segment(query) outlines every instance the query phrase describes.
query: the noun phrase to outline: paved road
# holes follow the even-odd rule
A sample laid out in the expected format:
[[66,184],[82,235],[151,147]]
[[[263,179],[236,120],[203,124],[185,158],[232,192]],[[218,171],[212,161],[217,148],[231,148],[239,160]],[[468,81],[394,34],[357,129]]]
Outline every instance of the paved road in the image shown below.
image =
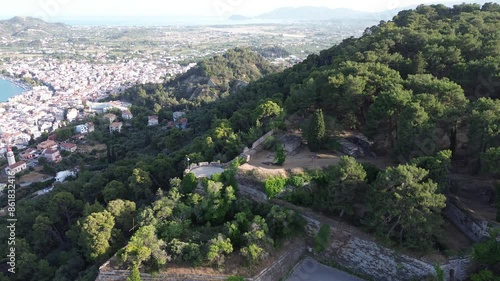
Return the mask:
[[199,167],[192,170],[191,171],[192,173],[196,175],[197,178],[207,178],[214,174],[224,172],[224,169],[218,167],[210,166],[202,166],[204,167]]
[[301,264],[297,265],[293,273],[288,277],[287,281],[365,281],[361,279],[339,270],[325,266],[310,258],[305,258]]

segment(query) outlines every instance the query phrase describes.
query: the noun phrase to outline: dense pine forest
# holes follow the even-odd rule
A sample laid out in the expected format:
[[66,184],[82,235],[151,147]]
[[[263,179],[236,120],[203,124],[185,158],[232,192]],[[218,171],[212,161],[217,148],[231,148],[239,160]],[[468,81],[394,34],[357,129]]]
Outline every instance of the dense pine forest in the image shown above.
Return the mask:
[[[298,118],[310,126],[304,130],[311,150],[335,150],[337,134],[345,130],[363,132],[374,144],[374,154],[392,159],[394,166],[382,171],[349,157],[343,157],[339,165],[290,179],[289,184],[299,187],[310,181],[314,184],[286,195],[287,201],[319,211],[348,217],[351,222],[395,245],[408,249],[427,251],[439,250],[444,237],[441,229],[450,169],[460,163],[460,173],[500,180],[500,4],[463,4],[450,8],[443,5],[420,6],[413,10],[401,11],[393,20],[368,28],[360,38],[349,38],[291,68],[281,71],[249,49],[240,48],[202,62],[193,70],[173,80],[161,84],[137,86],[109,99],[123,99],[133,103],[131,110],[134,117],[129,127],[121,133],[110,134],[106,122],[99,117],[92,118],[97,130],[89,136],[89,142],[107,145],[103,153],[75,154],[65,165],[78,162],[80,171],[76,179],[57,186],[52,193],[35,198],[27,197],[18,201],[17,254],[19,272],[12,276],[4,272],[0,280],[73,281],[95,281],[98,267],[115,254],[126,268],[156,273],[173,262],[194,266],[222,267],[230,254],[240,257],[244,266],[251,266],[281,245],[286,239],[303,234],[304,222],[297,213],[271,204],[257,204],[237,195],[238,187],[235,176],[239,161],[235,161],[227,171],[202,182],[204,196],[194,192],[198,183],[191,173],[182,178],[188,157],[192,162],[209,161],[231,162],[246,147],[270,130],[305,129],[293,127],[288,120]],[[474,246],[473,255],[478,262],[478,273],[473,281],[499,280],[500,244],[493,239]],[[185,110],[190,124],[187,130],[146,127],[148,115],[158,115],[161,123],[170,119],[174,111]],[[356,217],[352,206],[361,204],[368,208],[368,215]],[[282,188],[280,179],[271,179],[266,185],[269,191]],[[1,252],[8,252],[2,243]]]

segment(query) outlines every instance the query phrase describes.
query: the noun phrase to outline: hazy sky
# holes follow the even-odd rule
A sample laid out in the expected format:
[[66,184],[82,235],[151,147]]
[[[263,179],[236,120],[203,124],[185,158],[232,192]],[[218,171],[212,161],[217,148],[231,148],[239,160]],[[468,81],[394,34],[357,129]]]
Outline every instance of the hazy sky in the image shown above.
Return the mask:
[[[101,0],[1,0],[2,4],[0,8],[0,17],[5,18],[15,16],[33,16],[46,19],[51,19],[74,17],[103,16],[160,16],[164,15],[225,17],[235,14],[251,16],[270,11],[276,8],[294,6],[323,6],[333,8],[348,8],[365,11],[381,11],[409,6],[416,4],[436,2],[427,0],[353,0],[349,1],[329,0],[179,0]],[[444,4],[448,0],[442,0]]]

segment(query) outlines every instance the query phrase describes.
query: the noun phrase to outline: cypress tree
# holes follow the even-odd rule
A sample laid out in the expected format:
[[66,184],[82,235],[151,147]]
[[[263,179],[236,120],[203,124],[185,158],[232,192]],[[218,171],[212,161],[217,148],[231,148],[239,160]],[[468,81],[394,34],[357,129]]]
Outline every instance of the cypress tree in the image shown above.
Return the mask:
[[320,150],[324,144],[326,132],[325,131],[325,123],[323,113],[321,109],[317,109],[314,114],[310,124],[307,136],[308,140],[308,146],[311,152],[316,152]]
[[500,181],[496,181],[495,183],[496,201],[496,206],[497,210],[496,221],[499,222],[500,222]]

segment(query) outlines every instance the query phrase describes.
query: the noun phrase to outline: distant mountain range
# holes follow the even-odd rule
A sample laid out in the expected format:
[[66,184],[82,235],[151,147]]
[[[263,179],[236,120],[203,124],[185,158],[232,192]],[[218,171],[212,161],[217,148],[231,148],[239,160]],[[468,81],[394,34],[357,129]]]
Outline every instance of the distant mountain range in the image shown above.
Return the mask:
[[247,20],[251,19],[278,20],[320,20],[343,19],[364,19],[385,20],[392,18],[398,11],[391,11],[375,13],[357,11],[350,9],[342,8],[334,9],[323,7],[311,7],[289,7],[279,8],[270,12],[262,14],[252,18],[239,15],[234,15],[229,19],[234,20]]
[[6,20],[0,20],[0,37],[6,37],[41,38],[49,37],[58,35],[68,30],[69,26],[61,23],[49,23],[37,18],[27,17],[16,17]]
[[[344,20],[348,19],[365,20],[373,20],[377,21],[384,20],[391,20],[400,10],[414,9],[419,5],[412,5],[414,6],[400,7],[395,9],[378,12],[366,12],[343,8],[339,8],[333,9],[325,7],[314,7],[310,6],[296,7],[287,7],[279,8],[269,12],[252,17],[247,17],[240,15],[234,15],[229,18],[231,20],[251,20],[249,19],[282,20],[301,21],[306,20],[310,21],[315,20]],[[456,2],[445,2],[444,4],[448,6],[452,6],[456,4],[460,4],[464,1],[460,1]],[[490,1],[473,1],[477,3],[483,4]]]

